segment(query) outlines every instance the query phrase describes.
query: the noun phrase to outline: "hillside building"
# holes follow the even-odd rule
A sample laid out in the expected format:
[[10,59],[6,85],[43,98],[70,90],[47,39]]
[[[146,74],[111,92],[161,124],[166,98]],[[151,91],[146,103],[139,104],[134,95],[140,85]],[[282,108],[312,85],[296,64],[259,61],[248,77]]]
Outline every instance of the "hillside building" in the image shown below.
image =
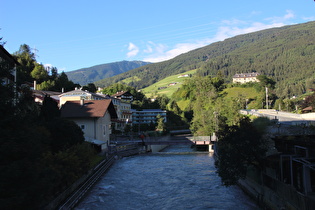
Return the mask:
[[251,73],[247,73],[235,74],[233,77],[233,83],[240,83],[255,82],[259,82],[259,81],[257,78],[257,76],[261,74],[254,72]]

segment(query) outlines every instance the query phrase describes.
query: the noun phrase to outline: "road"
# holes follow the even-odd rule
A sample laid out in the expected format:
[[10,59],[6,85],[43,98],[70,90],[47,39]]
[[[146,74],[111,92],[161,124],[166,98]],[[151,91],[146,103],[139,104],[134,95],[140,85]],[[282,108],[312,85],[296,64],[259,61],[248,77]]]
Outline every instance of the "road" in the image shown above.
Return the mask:
[[266,117],[272,120],[277,120],[279,123],[284,124],[290,124],[295,125],[300,124],[304,124],[308,125],[309,124],[313,121],[315,121],[315,118],[307,118],[307,119],[302,115],[304,114],[296,114],[287,112],[279,111],[272,109],[261,109],[257,110],[241,110],[241,113],[244,114],[248,114],[262,117]]

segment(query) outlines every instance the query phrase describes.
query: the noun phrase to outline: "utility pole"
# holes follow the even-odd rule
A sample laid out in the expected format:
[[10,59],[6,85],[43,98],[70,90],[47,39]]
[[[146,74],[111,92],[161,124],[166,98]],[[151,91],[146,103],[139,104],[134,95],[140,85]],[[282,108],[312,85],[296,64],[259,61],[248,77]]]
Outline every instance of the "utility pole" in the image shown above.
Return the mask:
[[268,106],[268,88],[266,87],[265,86],[266,90],[266,109],[270,108]]

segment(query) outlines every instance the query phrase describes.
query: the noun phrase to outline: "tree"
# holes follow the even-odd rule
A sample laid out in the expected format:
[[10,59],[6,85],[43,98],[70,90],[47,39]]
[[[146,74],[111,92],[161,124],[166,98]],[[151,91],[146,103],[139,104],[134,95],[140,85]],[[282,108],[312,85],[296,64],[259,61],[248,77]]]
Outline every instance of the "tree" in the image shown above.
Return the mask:
[[165,95],[160,95],[162,96],[159,96],[154,100],[157,101],[158,105],[159,108],[162,109],[166,109],[166,107],[169,102],[169,98]]
[[94,83],[90,83],[86,86],[83,86],[82,90],[86,90],[90,92],[94,93],[98,90],[97,89]]
[[71,81],[70,82],[67,76],[63,71],[57,78],[55,81],[55,86],[54,90],[56,91],[60,91],[64,90],[66,93],[66,91],[75,90],[73,89],[77,86]]
[[59,117],[60,117],[60,111],[58,107],[58,103],[49,96],[46,95],[43,101],[43,103],[41,109],[40,116],[45,122],[50,121]]
[[265,75],[258,75],[257,78],[259,80],[259,84],[260,84],[262,88],[267,87],[273,89],[275,88],[275,84],[276,84],[274,80],[270,78]]
[[259,167],[261,162],[265,154],[266,150],[266,143],[263,137],[266,128],[269,122],[267,118],[258,119],[251,123],[248,117],[243,117],[240,121],[239,126],[235,125],[229,126],[227,125],[220,131],[217,134],[219,140],[217,144],[217,159],[215,163],[217,170],[218,175],[220,176],[223,184],[227,186],[236,184],[239,179],[245,178],[247,170],[247,168],[251,165]]
[[50,67],[50,77],[49,75],[50,80],[54,81],[55,80],[58,78],[58,69],[56,67],[52,67],[51,69]]
[[34,68],[31,72],[31,74],[32,78],[40,83],[42,83],[44,81],[48,80],[49,76],[48,73],[43,65],[41,64],[36,63]]
[[165,121],[164,123],[164,119],[159,113],[156,118],[157,119],[157,123],[156,130],[161,131],[165,131],[166,130]]
[[169,104],[169,110],[174,112],[174,114],[179,115],[181,114],[181,111],[179,107],[178,106],[177,102],[175,100],[171,100],[171,102]]
[[47,129],[50,131],[52,140],[50,144],[51,150],[54,153],[59,151],[68,149],[75,145],[80,144],[84,142],[84,137],[83,132],[79,126],[74,122],[69,120],[57,118],[56,117],[55,119],[48,121],[46,125]]
[[[73,122],[58,118],[58,114],[59,110],[56,104],[48,96],[44,101],[41,111],[39,105],[35,103],[29,88],[25,87],[18,89],[19,95],[18,101],[14,97],[14,87],[11,85],[5,85],[0,82],[0,158],[0,205],[2,209],[40,209],[48,203],[58,193],[59,193],[84,174],[90,169],[91,159],[94,153],[90,149],[89,145],[84,144],[84,138],[82,130]],[[11,72],[1,64],[0,75],[4,72]]]
[[33,80],[31,74],[31,73],[35,67],[36,61],[34,53],[32,53],[30,48],[28,45],[24,44],[20,46],[19,51],[15,52],[13,55],[16,59],[21,65],[18,65],[17,68],[17,84],[20,85],[25,83],[26,82],[33,82]]
[[46,91],[50,90],[54,90],[55,86],[55,81],[49,80],[47,81],[45,81],[38,85],[37,84],[37,89]]
[[[0,37],[0,45],[3,46],[7,43],[6,42],[1,40],[4,38],[2,37]],[[1,28],[0,27],[0,29],[1,29]]]

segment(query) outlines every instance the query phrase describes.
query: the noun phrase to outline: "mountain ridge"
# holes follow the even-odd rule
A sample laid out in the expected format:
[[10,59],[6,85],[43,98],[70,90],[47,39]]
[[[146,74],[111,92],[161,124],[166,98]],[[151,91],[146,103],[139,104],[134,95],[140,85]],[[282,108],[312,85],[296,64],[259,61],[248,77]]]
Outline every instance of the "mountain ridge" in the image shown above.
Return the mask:
[[140,89],[144,88],[166,77],[195,69],[198,70],[197,74],[216,76],[219,72],[228,83],[232,80],[232,76],[236,73],[245,73],[255,71],[265,75],[269,76],[277,82],[276,91],[279,96],[284,97],[302,93],[310,86],[306,83],[315,83],[315,81],[308,81],[315,76],[315,21],[310,22],[268,29],[236,36],[231,38],[202,47],[180,55],[170,60],[151,64],[137,68],[115,76],[95,82],[96,85],[101,87],[108,86],[114,83],[120,82],[128,78],[135,77],[140,79],[126,84]]
[[111,77],[139,67],[145,65],[150,64],[150,62],[138,61],[130,61],[122,60],[124,61],[120,61],[108,63],[103,64],[95,65],[91,67],[82,68],[77,70],[66,72],[67,75],[69,79],[70,80],[81,85],[86,85],[89,83],[94,83],[94,82],[105,78],[109,78]]

